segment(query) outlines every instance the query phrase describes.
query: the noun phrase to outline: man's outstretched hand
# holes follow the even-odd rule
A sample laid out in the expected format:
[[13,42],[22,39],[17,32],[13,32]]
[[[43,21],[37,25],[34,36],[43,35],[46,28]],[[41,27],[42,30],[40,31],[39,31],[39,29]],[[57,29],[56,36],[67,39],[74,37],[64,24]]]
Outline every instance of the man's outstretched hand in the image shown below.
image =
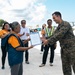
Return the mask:
[[44,45],[47,45],[48,44],[48,40],[46,38],[42,37],[41,38],[41,39]]

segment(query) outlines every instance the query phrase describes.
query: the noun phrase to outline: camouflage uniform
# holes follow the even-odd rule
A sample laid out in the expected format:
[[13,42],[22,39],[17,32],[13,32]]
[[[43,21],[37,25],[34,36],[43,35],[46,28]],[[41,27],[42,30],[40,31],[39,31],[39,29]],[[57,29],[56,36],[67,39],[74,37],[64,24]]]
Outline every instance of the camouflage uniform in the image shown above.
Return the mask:
[[71,65],[75,74],[75,37],[73,33],[72,27],[71,26],[68,22],[64,21],[61,21],[63,22],[59,25],[58,26],[53,35],[48,39],[48,43],[51,45],[55,43],[57,41],[61,42],[60,43],[61,48],[61,52],[62,66],[64,75],[72,75]]

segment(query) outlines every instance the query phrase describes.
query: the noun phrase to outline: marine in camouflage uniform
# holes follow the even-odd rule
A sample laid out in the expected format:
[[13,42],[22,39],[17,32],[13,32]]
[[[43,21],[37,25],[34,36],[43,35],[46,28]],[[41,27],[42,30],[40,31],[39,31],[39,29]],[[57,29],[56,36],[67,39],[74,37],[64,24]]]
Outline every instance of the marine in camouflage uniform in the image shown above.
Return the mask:
[[[73,33],[73,31],[71,25],[67,22],[62,20],[61,24],[59,24],[53,35],[48,39],[47,38],[47,42],[51,45],[55,43],[57,41],[61,42],[60,43],[61,49],[61,54],[62,64],[63,74],[66,75],[72,75],[72,72],[71,65],[75,74],[75,37]],[[59,16],[59,12],[58,12],[56,13],[55,14],[55,16],[59,17],[57,16]],[[57,21],[55,19],[54,17],[54,21]],[[44,43],[45,45],[45,42]],[[53,14],[53,15],[54,15],[54,14]]]

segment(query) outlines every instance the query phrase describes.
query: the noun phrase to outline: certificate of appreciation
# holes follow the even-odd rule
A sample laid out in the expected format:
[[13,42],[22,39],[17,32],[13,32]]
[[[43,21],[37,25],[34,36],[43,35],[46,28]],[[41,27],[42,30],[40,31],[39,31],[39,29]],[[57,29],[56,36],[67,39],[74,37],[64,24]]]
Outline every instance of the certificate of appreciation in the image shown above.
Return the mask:
[[41,41],[40,36],[38,32],[32,32],[34,33],[30,33],[31,45],[33,45],[33,46],[41,44]]

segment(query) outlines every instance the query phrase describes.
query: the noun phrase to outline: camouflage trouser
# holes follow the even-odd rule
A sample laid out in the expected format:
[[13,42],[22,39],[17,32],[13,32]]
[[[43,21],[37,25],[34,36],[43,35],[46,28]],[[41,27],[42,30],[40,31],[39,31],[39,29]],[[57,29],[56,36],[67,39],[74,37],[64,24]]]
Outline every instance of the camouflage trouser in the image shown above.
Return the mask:
[[72,68],[73,70],[75,75],[75,53],[74,49],[68,50],[70,49],[62,49],[61,52],[62,65],[63,73],[65,75],[72,75]]

